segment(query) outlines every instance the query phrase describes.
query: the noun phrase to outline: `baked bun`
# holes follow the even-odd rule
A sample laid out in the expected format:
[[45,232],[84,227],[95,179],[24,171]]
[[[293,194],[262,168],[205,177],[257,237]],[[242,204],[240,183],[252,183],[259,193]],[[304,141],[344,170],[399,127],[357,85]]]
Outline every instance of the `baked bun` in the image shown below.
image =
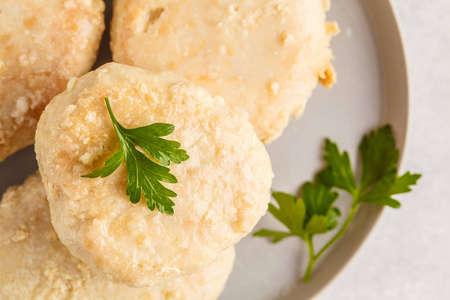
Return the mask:
[[172,71],[205,88],[213,95],[222,95],[227,103],[246,110],[258,136],[265,143],[271,142],[280,135],[292,116],[300,116],[304,109],[308,99],[319,80],[328,88],[335,80],[335,73],[331,64],[332,52],[329,46],[332,34],[338,32],[335,23],[326,23],[326,11],[329,5],[329,0],[238,0],[222,1],[200,0],[161,0],[157,1],[139,0],[115,0],[111,33],[111,45],[114,61],[144,68],[155,72]]
[[89,71],[95,60],[104,28],[104,20],[103,13],[105,5],[102,0],[93,0],[89,1],[79,0],[64,1],[60,0],[1,0],[0,5],[0,161],[15,152],[33,143],[37,123],[43,109],[50,100],[65,89],[68,82],[72,77],[77,77]]
[[[243,110],[230,108],[220,96],[212,97],[207,91],[172,73],[157,74],[135,67],[111,63],[72,81],[67,90],[53,99],[45,110],[38,124],[35,147],[40,171],[42,175],[50,206],[52,222],[61,241],[76,256],[111,280],[137,287],[149,287],[196,271],[211,263],[223,250],[234,244],[249,233],[267,209],[273,175],[269,158],[264,146],[257,137]],[[143,199],[134,205],[126,194],[127,176],[125,162],[109,177],[92,179],[80,177],[99,168],[120,147],[104,102],[104,97],[109,97],[114,115],[125,128],[134,128],[156,123],[175,124],[175,131],[166,138],[180,142],[190,157],[186,162],[170,165],[171,172],[179,181],[175,184],[164,184],[177,194],[173,216],[150,210]]]
[[60,243],[50,221],[50,213],[41,176],[37,173],[29,177],[23,185],[9,188],[0,203],[0,267],[0,299],[5,300],[28,299],[39,299],[58,300],[67,299],[102,300],[121,300],[125,299],[136,300],[146,299],[153,300],[161,300],[216,299],[222,291],[233,266],[234,258],[234,248],[230,247],[219,255],[218,259],[205,268],[194,274],[178,278],[165,284],[148,289],[134,288],[114,283],[105,279],[91,270],[86,264],[71,255],[67,248]]

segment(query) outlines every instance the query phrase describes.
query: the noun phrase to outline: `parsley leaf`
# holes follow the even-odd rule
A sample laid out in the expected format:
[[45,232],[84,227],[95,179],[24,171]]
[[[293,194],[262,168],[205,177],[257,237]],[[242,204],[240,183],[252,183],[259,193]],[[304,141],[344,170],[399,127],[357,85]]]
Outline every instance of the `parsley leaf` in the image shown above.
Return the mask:
[[362,173],[360,183],[360,190],[365,191],[384,179],[397,174],[397,164],[399,156],[399,152],[395,147],[395,141],[391,126],[387,125],[376,130],[371,132],[363,138],[360,144],[359,149],[362,165]]
[[272,243],[277,243],[284,239],[284,238],[292,236],[297,236],[302,237],[298,234],[293,234],[290,232],[286,232],[276,231],[263,229],[259,231],[258,231],[253,234],[254,237],[267,237],[272,238]]
[[335,207],[331,207],[332,205],[338,197],[337,193],[332,191],[331,188],[325,186],[319,183],[313,183],[307,182],[302,187],[302,195],[305,203],[307,215],[307,224],[305,229],[308,233],[315,234],[323,234],[333,229],[338,225],[337,220],[340,215],[340,211]]
[[96,170],[91,173],[86,175],[82,175],[82,177],[89,178],[95,178],[99,177],[104,178],[110,175],[120,166],[124,159],[125,158],[123,149],[121,149],[117,152],[107,160],[104,164],[105,166],[100,169]]
[[170,124],[155,123],[148,126],[132,129],[127,129],[123,128],[123,131],[131,141],[139,146],[152,157],[163,165],[165,166],[169,166],[171,161],[177,164],[179,164],[189,158],[185,150],[179,149],[180,143],[160,138],[162,136],[166,136],[170,134],[174,131],[175,127],[174,125]]
[[[169,166],[171,161],[178,164],[189,158],[185,150],[179,149],[181,145],[177,142],[163,139],[160,137],[170,135],[176,127],[172,124],[156,123],[146,126],[133,129],[126,129],[117,121],[112,111],[109,100],[106,96],[105,100],[107,108],[113,124],[114,129],[120,143],[121,149],[112,156],[105,162],[104,167],[82,176],[88,178],[106,177],[112,174],[121,164],[125,160],[127,168],[127,185],[126,194],[129,196],[132,203],[139,203],[143,192],[148,208],[153,211],[157,207],[160,212],[170,215],[174,214],[173,206],[175,205],[171,198],[177,197],[176,193],[162,185],[161,182],[172,183],[178,183],[177,179],[170,172]],[[136,149],[134,144],[138,145],[150,156],[160,164],[157,163],[148,158],[145,154]]]
[[272,195],[278,204],[279,208],[270,203],[268,209],[271,214],[288,228],[290,232],[283,232],[264,230],[258,231],[253,235],[262,237],[264,236],[273,237],[273,243],[276,243],[289,236],[298,236],[303,239],[305,235],[303,225],[306,213],[305,212],[305,205],[302,199],[297,198],[294,196],[289,194],[278,192],[273,192]]
[[[280,209],[274,209],[273,205],[269,204],[269,211],[291,231],[281,232],[264,229],[257,232],[253,236],[270,237],[274,243],[290,236],[298,236],[306,242],[309,252],[309,262],[303,281],[308,281],[311,275],[314,264],[319,257],[345,233],[355,214],[359,205],[363,203],[370,203],[398,208],[401,204],[391,196],[393,195],[410,192],[412,185],[416,185],[421,175],[408,172],[399,177],[397,168],[399,153],[395,146],[395,140],[391,126],[387,125],[364,136],[359,147],[362,169],[361,176],[358,183],[355,178],[348,153],[340,151],[337,145],[328,139],[325,141],[324,154],[325,167],[315,175],[315,182],[306,182],[301,189],[302,199],[294,196],[281,193],[274,193],[274,197],[280,205]],[[351,209],[345,221],[338,231],[319,251],[315,252],[312,238],[316,234],[322,234],[334,229],[338,224],[340,213],[338,209],[332,205],[339,195],[333,189],[338,189],[348,192],[353,198]],[[295,210],[297,206],[303,208]]]
[[347,151],[341,153],[337,145],[327,139],[324,146],[326,167],[316,175],[316,181],[328,186],[347,191],[357,199],[357,202],[366,202],[390,206],[396,208],[400,207],[400,203],[390,197],[393,195],[411,191],[410,186],[415,185],[420,177],[420,175],[407,173],[400,177],[397,177],[397,165],[399,156],[399,152],[395,147],[395,140],[391,126],[387,125],[364,136],[360,144],[359,149],[361,160],[362,172],[358,188],[355,180]]
[[359,202],[363,202],[372,203],[376,204],[389,206],[395,208],[400,208],[400,203],[396,200],[391,197],[392,195],[410,192],[412,185],[416,185],[418,180],[422,175],[416,174],[411,174],[408,172],[401,176],[402,177],[397,177],[393,174],[386,176],[369,190],[365,193],[359,198]]
[[357,202],[365,202],[389,206],[395,208],[399,208],[400,204],[397,200],[392,199],[391,195],[405,193],[411,191],[410,186],[415,185],[420,177],[418,174],[411,174],[408,172],[401,176],[397,177],[398,172],[397,167],[399,153],[395,146],[395,140],[391,126],[387,125],[377,130],[370,133],[364,137],[359,147],[359,150],[362,162],[362,171],[360,183],[360,196]]
[[351,194],[355,193],[357,189],[354,175],[352,169],[348,153],[345,151],[341,154],[337,145],[326,138],[325,144],[324,151],[325,149],[324,161],[328,164],[325,168],[316,175],[316,181],[330,187],[336,187],[345,190]]
[[309,238],[309,235],[326,233],[337,225],[337,219],[340,214],[339,209],[330,207],[338,197],[337,193],[326,187],[320,184],[313,184],[308,182],[303,185],[302,190],[303,198],[298,198],[289,194],[278,192],[272,194],[279,206],[279,208],[269,203],[269,212],[289,229],[289,232],[283,232],[268,230],[260,230],[252,236],[267,237],[273,237],[272,242],[276,243],[289,236],[297,236],[305,240]]

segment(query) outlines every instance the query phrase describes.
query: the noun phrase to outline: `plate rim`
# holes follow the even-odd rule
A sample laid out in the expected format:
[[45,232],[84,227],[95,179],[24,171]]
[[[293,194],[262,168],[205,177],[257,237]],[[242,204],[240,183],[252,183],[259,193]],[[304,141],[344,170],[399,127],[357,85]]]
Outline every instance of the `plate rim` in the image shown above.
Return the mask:
[[[377,49],[381,69],[382,95],[382,101],[383,107],[381,124],[392,124],[396,140],[396,145],[399,150],[399,170],[402,168],[407,149],[409,135],[410,115],[410,92],[407,59],[404,42],[397,16],[390,0],[360,0],[371,25]],[[384,207],[371,204],[365,204],[359,208],[345,235],[332,247],[330,252],[317,262],[315,273],[307,284],[297,284],[299,300],[307,300],[317,296],[326,290],[352,260],[362,247],[381,217]],[[383,49],[387,44],[387,48]]]

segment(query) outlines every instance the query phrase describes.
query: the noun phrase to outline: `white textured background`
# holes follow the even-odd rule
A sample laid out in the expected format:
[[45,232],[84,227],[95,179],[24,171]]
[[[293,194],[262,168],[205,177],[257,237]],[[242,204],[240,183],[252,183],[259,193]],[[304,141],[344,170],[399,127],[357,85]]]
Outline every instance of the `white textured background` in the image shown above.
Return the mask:
[[322,292],[316,299],[350,300],[355,299],[361,300],[436,299],[450,299],[450,0],[392,0],[404,40],[409,68],[411,99],[412,103],[408,145],[403,171],[409,170],[424,174],[413,194],[401,197],[403,207],[399,210],[386,209],[374,230],[352,261],[327,289]]

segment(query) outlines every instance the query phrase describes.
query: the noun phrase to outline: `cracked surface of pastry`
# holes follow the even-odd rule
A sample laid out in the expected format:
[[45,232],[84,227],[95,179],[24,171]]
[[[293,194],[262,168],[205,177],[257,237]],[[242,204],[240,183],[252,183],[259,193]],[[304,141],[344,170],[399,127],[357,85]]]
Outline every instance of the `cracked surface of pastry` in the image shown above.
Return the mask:
[[49,208],[44,187],[40,175],[36,173],[28,178],[23,185],[12,187],[5,193],[0,204],[0,225],[2,229],[0,233],[0,298],[4,300],[29,299],[46,299],[50,300],[73,299],[90,299],[95,300],[118,299],[182,300],[193,299],[216,299],[222,291],[233,266],[235,249],[231,247],[220,254],[217,260],[205,268],[195,273],[149,289],[134,288],[114,283],[105,279],[93,271],[84,263],[70,254],[66,247],[61,244],[51,224]]
[[337,33],[338,29],[335,23],[326,21],[326,12],[329,8],[329,0],[191,0],[161,0],[157,1],[137,0],[115,0],[111,34],[111,47],[115,61],[145,68],[155,72],[172,71],[207,89],[212,95],[222,95],[228,104],[242,108],[248,112],[249,118],[261,140],[266,143],[273,141],[280,135],[292,116],[301,116],[307,101],[319,81],[326,87],[330,87],[337,77],[331,64],[332,54],[329,43],[332,35]]
[[[39,166],[48,196],[53,224],[61,241],[76,256],[114,281],[134,286],[147,287],[196,271],[212,262],[220,252],[237,242],[249,233],[267,209],[273,175],[270,160],[264,146],[255,133],[243,110],[230,108],[220,96],[213,97],[204,89],[172,73],[157,73],[112,62],[71,82],[67,90],[53,99],[45,110],[38,124],[35,147]],[[172,199],[175,203],[173,216],[149,210],[144,199],[133,205],[125,193],[127,182],[126,166],[124,162],[110,177],[93,179],[79,177],[99,167],[120,147],[104,102],[104,97],[109,97],[115,117],[126,128],[135,128],[158,122],[174,124],[176,129],[167,139],[178,141],[191,157],[183,163],[170,165],[171,172],[179,182],[166,185],[179,195]]]
[[69,80],[73,77],[77,77],[89,71],[96,58],[104,26],[103,12],[106,4],[100,0],[3,0],[0,3],[0,161],[17,151],[33,143],[36,127],[39,117],[45,106],[52,98],[64,90]]

